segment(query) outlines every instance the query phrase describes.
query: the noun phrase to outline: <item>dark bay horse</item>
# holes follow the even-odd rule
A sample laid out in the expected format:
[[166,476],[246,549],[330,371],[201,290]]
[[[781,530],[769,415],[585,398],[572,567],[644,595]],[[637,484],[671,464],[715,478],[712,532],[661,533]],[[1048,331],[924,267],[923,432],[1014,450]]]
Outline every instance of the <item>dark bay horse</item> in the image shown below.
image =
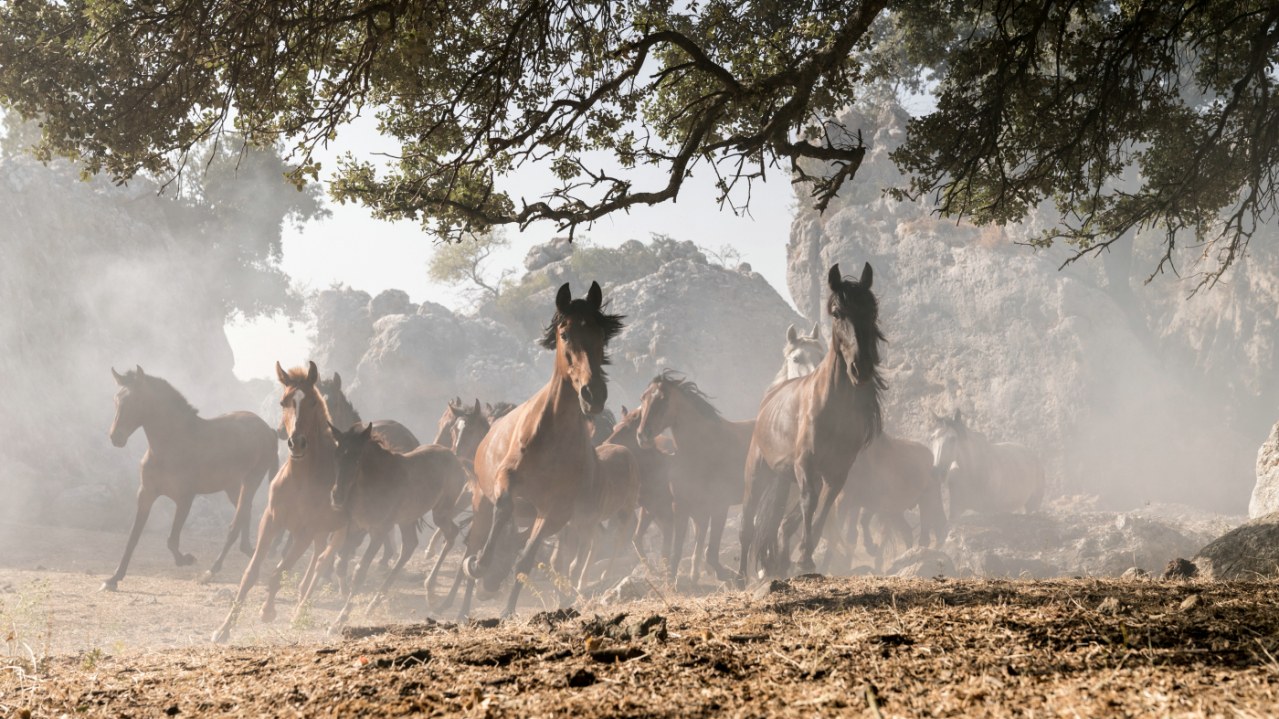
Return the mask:
[[578,496],[595,481],[596,456],[590,437],[589,416],[600,413],[608,397],[605,371],[607,342],[622,331],[621,316],[603,312],[602,290],[593,282],[585,299],[573,299],[567,282],[557,292],[554,312],[541,344],[556,353],[552,378],[538,393],[495,423],[478,448],[473,496],[473,523],[468,538],[468,556],[463,563],[468,580],[461,614],[469,613],[475,579],[483,579],[487,589],[495,590],[511,569],[494,561],[503,536],[513,531],[516,500],[530,504],[535,514],[528,537],[514,565],[515,579],[504,611],[508,615],[515,612],[522,578],[532,569],[543,540],[559,531],[571,519]]
[[331,419],[323,397],[316,387],[319,375],[315,362],[310,362],[308,369],[294,368],[287,372],[276,362],[277,377],[282,386],[280,433],[286,438],[290,456],[270,484],[267,507],[260,522],[256,547],[239,585],[238,592],[226,619],[212,637],[215,642],[227,641],[250,589],[256,582],[268,549],[281,532],[288,531],[289,537],[283,556],[267,581],[267,597],[261,613],[264,622],[275,618],[275,599],[284,573],[293,567],[310,545],[315,549],[303,586],[299,607],[304,603],[314,582],[317,564],[331,534],[345,529],[347,517],[332,507],[331,494],[336,478],[336,443],[331,430]]
[[[777,577],[787,573],[790,559],[778,546],[778,534],[792,483],[800,489],[800,572],[814,572],[813,553],[833,501],[845,484],[849,470],[859,451],[882,432],[880,393],[885,386],[878,374],[880,332],[876,297],[871,291],[873,271],[867,262],[859,281],[845,280],[835,264],[827,275],[830,292],[827,310],[832,318],[831,340],[824,359],[813,373],[771,387],[762,402],[745,464],[745,493],[741,534],[741,578],[755,577],[758,567]],[[757,518],[762,496],[771,499]]]
[[729,508],[741,501],[741,468],[744,464],[755,421],[731,421],[724,418],[695,383],[667,369],[652,380],[641,397],[640,418],[636,431],[640,447],[654,448],[656,437],[669,429],[677,447],[672,459],[673,471],[671,482],[674,535],[667,561],[671,579],[677,579],[686,525],[691,518],[697,535],[691,576],[695,583],[701,577],[700,550],[705,547],[705,561],[721,582],[734,579],[733,572],[721,564],[719,556],[720,543]]
[[248,411],[235,412],[208,419],[199,417],[195,408],[167,381],[144,373],[140,366],[122,375],[111,369],[119,388],[115,398],[116,412],[109,434],[113,446],[124,447],[132,434],[141,427],[149,444],[140,466],[141,478],[134,521],[123,556],[114,574],[103,583],[102,590],[115,591],[124,575],[155,500],[161,496],[172,498],[177,505],[167,545],[179,567],[194,564],[194,556],[180,552],[179,537],[196,495],[224,492],[237,508],[222,549],[206,574],[206,579],[219,571],[232,544],[239,538],[242,551],[251,553],[249,525],[253,498],[264,477],[274,476],[278,466],[275,432],[260,417]]
[[[579,591],[584,588],[589,568],[596,556],[603,523],[607,523],[609,532],[623,540],[623,544],[633,542],[636,526],[636,515],[639,504],[640,484],[639,468],[636,459],[626,447],[616,444],[602,443],[595,448],[597,463],[592,483],[585,487],[577,499],[572,518],[560,536],[562,553],[575,555],[569,570],[569,578]],[[604,575],[611,571],[617,553],[609,555],[609,565]]]
[[1022,445],[1011,443],[993,443],[983,434],[967,427],[959,411],[955,410],[952,417],[934,417],[935,428],[931,439],[934,471],[939,481],[944,481],[950,493],[950,516],[953,520],[969,509],[979,512],[993,512],[1036,511],[1042,502],[1045,490],[1045,475],[1043,467],[1032,451]]
[[657,437],[651,447],[640,447],[637,436],[637,429],[642,416],[639,410],[629,411],[623,405],[621,409],[622,418],[614,427],[613,432],[606,438],[605,443],[619,445],[627,448],[635,458],[639,473],[639,518],[632,543],[644,554],[644,538],[650,525],[657,525],[663,537],[661,557],[669,557],[672,552],[674,512],[674,499],[671,488],[675,448],[674,441],[664,434]]
[[[355,429],[357,425],[363,426],[363,421],[359,413],[344,392],[341,375],[335,371],[331,380],[321,379],[317,384],[317,388],[323,396],[334,425],[340,428]],[[405,426],[394,420],[375,420],[371,423],[374,436],[382,440],[389,448],[402,453],[408,452],[421,445],[417,437]],[[347,558],[356,551],[365,537],[364,531],[349,532],[340,553],[343,557],[339,561],[339,576],[344,577]],[[370,542],[376,543],[384,549],[382,557],[383,564],[388,566],[394,561],[395,551],[394,541],[388,537],[373,537]],[[327,574],[327,566],[321,570]]]
[[[369,532],[371,536],[385,536],[394,527],[399,527],[403,551],[369,606],[370,613],[386,593],[418,545],[417,525],[428,512],[437,528],[447,536],[449,545],[460,530],[454,522],[457,499],[467,479],[460,460],[451,450],[434,444],[418,447],[406,453],[396,452],[375,436],[372,425],[346,431],[331,426],[337,444],[337,477],[330,496],[334,509],[346,513],[350,521],[349,529],[358,528]],[[345,605],[333,627],[339,627],[347,621],[354,598],[362,585],[377,548],[371,544],[351,583]]]

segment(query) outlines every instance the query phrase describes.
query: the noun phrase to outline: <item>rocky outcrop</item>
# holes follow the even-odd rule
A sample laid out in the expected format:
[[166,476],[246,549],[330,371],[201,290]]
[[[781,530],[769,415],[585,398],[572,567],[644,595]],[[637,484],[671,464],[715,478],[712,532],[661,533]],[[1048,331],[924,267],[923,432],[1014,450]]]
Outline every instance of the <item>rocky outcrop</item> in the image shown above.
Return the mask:
[[1193,562],[1198,569],[1198,575],[1206,578],[1223,580],[1234,579],[1258,579],[1279,577],[1279,512],[1274,512],[1254,519],[1220,537],[1201,549],[1193,558]]
[[[875,267],[882,329],[886,335],[887,427],[899,435],[923,439],[931,429],[930,414],[959,409],[994,440],[1024,443],[1041,453],[1055,492],[1098,494],[1109,508],[1126,508],[1152,501],[1197,504],[1220,511],[1240,513],[1252,482],[1253,431],[1221,379],[1230,363],[1256,354],[1255,367],[1272,367],[1269,347],[1276,340],[1272,303],[1262,302],[1245,312],[1243,297],[1222,300],[1237,320],[1212,319],[1206,305],[1188,309],[1184,285],[1147,288],[1134,276],[1135,290],[1117,291],[1099,262],[1084,261],[1061,268],[1067,250],[1034,251],[1023,245],[1054,220],[1045,212],[1018,226],[984,228],[933,218],[930,205],[896,202],[881,191],[903,183],[888,155],[904,138],[905,113],[890,110],[876,116],[849,114],[848,124],[866,130],[868,153],[854,180],[824,214],[801,208],[792,225],[787,283],[798,308],[810,319],[821,317],[826,271],[836,261],[851,275],[867,260]],[[1182,343],[1194,358],[1214,356],[1211,372],[1204,363],[1176,360],[1169,343],[1193,335],[1199,339]],[[1229,329],[1233,343],[1219,344],[1212,328]],[[1137,276],[1147,267],[1139,257],[1128,271]],[[1242,319],[1259,315],[1265,306],[1272,316],[1265,322]],[[1266,337],[1244,340],[1254,328]]]
[[1254,519],[1279,511],[1279,422],[1272,429],[1270,435],[1257,452],[1256,469],[1256,481],[1252,491],[1248,509],[1248,516]]

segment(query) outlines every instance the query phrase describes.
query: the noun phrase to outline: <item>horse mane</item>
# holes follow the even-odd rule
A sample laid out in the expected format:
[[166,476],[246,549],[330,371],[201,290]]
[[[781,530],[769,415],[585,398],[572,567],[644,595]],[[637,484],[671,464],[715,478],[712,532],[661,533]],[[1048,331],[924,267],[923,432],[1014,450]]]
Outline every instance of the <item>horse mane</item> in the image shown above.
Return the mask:
[[165,379],[152,375],[141,374],[134,370],[130,370],[124,374],[125,384],[136,383],[144,380],[147,387],[160,396],[161,401],[171,404],[182,412],[197,416],[199,412],[183,395]]
[[491,409],[488,418],[490,421],[494,421],[501,417],[506,415],[516,408],[515,404],[508,402],[498,402],[490,405]]
[[[557,308],[544,332],[543,336],[539,343],[545,349],[552,350],[556,349],[556,336],[558,326],[571,317],[576,317],[598,326],[603,330],[605,345],[622,331],[624,315],[618,314],[613,314],[592,308],[589,302],[584,299],[575,299],[570,302],[568,313],[563,313]],[[608,357],[606,352],[604,363],[608,364]]]
[[652,379],[652,384],[664,384],[680,390],[689,398],[692,403],[703,415],[713,418],[722,419],[720,411],[710,402],[711,398],[694,383],[682,374],[668,368]]

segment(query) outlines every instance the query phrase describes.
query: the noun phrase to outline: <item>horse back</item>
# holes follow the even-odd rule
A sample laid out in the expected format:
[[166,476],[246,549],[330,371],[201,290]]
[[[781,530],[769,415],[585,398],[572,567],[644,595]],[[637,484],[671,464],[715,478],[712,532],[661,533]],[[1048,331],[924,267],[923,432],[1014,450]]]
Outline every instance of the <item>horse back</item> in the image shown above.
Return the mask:
[[[399,422],[392,420],[376,420],[372,422],[374,436],[381,439],[387,448],[400,453],[408,453],[422,444],[410,430]],[[354,424],[351,429],[355,429]]]
[[411,483],[413,495],[417,497],[424,512],[443,503],[451,506],[461,492],[467,481],[467,474],[460,460],[447,448],[432,444],[419,446],[409,452],[402,455],[404,463],[408,469],[408,478]]

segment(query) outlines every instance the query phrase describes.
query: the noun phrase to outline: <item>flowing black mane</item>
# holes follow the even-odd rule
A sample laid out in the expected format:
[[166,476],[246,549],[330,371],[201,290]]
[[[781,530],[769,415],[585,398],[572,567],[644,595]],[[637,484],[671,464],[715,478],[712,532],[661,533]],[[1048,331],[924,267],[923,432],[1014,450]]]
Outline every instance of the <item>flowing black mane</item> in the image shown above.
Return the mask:
[[664,369],[660,374],[653,378],[652,384],[663,384],[683,391],[701,413],[709,417],[722,418],[720,411],[710,402],[711,398],[707,395],[692,381],[688,379],[682,374],[670,369]]
[[199,411],[175,388],[167,381],[159,377],[141,373],[135,370],[130,370],[123,375],[126,385],[139,385],[144,383],[147,388],[158,396],[161,401],[172,405],[183,412],[187,412],[193,415],[198,415]]
[[[559,325],[570,318],[578,319],[590,324],[598,326],[603,330],[605,344],[622,331],[624,315],[618,314],[612,314],[592,308],[589,302],[584,299],[575,299],[571,301],[567,313],[556,310],[544,332],[544,336],[540,341],[541,347],[553,351],[556,347],[556,336]],[[607,353],[605,361],[607,364]]]
[[494,421],[499,418],[511,412],[516,408],[515,404],[508,402],[497,402],[487,406],[487,417],[490,421]]

